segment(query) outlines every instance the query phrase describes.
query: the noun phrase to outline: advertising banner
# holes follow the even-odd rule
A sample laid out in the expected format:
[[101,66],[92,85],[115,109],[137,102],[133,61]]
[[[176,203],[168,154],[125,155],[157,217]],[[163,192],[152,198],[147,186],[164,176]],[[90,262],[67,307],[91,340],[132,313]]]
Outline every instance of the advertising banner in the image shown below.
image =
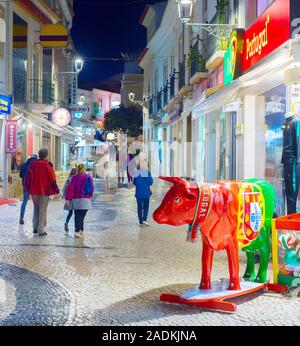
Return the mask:
[[10,97],[5,95],[0,94],[0,114],[10,115],[11,111],[11,105],[12,101]]
[[242,67],[242,71],[244,72],[257,63],[285,42],[289,40],[291,36],[291,14],[290,12],[293,1],[287,0],[276,0],[262,14],[245,33],[244,47]]
[[8,120],[6,126],[6,152],[9,153],[16,153],[17,149],[17,121],[12,120]]

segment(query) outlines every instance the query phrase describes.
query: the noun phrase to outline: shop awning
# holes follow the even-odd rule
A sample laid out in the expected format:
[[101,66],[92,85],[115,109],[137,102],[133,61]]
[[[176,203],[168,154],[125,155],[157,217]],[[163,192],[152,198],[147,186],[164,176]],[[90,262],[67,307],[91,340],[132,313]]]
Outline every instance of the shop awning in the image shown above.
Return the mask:
[[50,121],[44,118],[42,114],[41,115],[35,114],[26,110],[13,106],[13,112],[14,114],[31,123],[45,131],[58,137],[66,137],[68,142],[72,141],[75,142],[75,138],[79,136],[85,137],[85,134],[81,131],[74,129],[70,126],[60,127],[54,124]]
[[237,97],[237,93],[240,86],[240,81],[236,80],[227,86],[221,89],[210,96],[204,98],[202,94],[199,101],[195,103],[192,114],[194,119],[200,116],[214,111],[223,107],[224,105],[234,101]]
[[275,87],[279,83],[283,83],[283,77],[278,78],[279,74],[283,74],[284,69],[288,68],[292,64],[298,61],[297,60],[292,51],[292,41],[288,41],[264,59],[248,72],[244,74],[236,80],[225,86],[220,90],[210,95],[209,89],[204,92],[195,103],[193,107],[193,117],[196,118],[199,116],[221,109],[228,104],[235,101],[238,97],[246,95],[258,95],[269,88]]

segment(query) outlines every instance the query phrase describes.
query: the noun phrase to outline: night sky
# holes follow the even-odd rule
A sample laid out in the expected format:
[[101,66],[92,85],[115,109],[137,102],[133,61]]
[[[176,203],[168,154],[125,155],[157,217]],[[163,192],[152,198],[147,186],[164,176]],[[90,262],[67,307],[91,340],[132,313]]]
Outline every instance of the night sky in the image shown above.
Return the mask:
[[146,30],[139,22],[140,17],[146,5],[162,1],[160,0],[98,0],[74,0],[74,8],[75,14],[72,31],[72,37],[77,51],[85,60],[84,68],[79,77],[79,83],[80,87],[90,86],[91,84],[99,82],[123,71],[123,62],[89,60],[89,58],[121,58],[120,52],[138,51],[144,49],[146,45]]

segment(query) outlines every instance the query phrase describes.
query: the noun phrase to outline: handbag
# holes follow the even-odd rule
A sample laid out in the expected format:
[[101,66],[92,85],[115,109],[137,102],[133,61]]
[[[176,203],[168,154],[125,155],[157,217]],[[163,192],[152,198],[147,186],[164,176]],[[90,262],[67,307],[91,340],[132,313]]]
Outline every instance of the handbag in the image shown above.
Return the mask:
[[91,195],[93,191],[92,183],[91,178],[92,177],[88,176],[85,182],[83,190],[84,195]]

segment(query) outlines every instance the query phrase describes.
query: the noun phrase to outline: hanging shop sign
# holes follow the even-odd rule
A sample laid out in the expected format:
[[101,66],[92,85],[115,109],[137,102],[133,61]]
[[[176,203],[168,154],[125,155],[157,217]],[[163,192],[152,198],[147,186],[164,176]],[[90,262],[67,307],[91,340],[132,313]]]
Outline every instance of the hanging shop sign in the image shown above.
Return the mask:
[[18,24],[14,24],[13,27],[13,48],[26,48],[27,46],[28,35],[27,30],[28,30],[26,25]]
[[11,107],[12,101],[11,97],[4,95],[0,94],[0,114],[10,115],[11,111]]
[[71,115],[69,111],[68,110],[63,108],[58,108],[52,115],[52,122],[56,125],[60,127],[62,127],[66,126],[70,123],[71,119]]
[[6,153],[16,153],[17,149],[17,121],[13,120],[8,120],[6,126]]
[[232,32],[230,38],[229,47],[225,53],[224,58],[224,85],[229,84],[233,80],[237,78],[241,75],[242,71],[242,59],[244,40],[245,31],[242,29],[237,29]]
[[68,30],[64,25],[58,24],[49,24],[44,26],[43,26],[40,33],[40,42],[42,47],[47,48],[63,48],[67,47],[69,39],[69,34]]
[[86,116],[90,114],[90,108],[87,106],[71,105],[69,108],[70,113],[71,111],[72,118],[78,119],[82,119],[85,115]]
[[163,114],[161,118],[162,122],[163,125],[170,124],[174,122],[179,118],[180,114],[180,104],[175,104],[173,108],[170,111]]
[[242,72],[244,72],[253,66],[281,45],[297,34],[300,34],[300,10],[299,1],[293,0],[275,0],[263,13],[245,33],[244,48],[242,66]]

